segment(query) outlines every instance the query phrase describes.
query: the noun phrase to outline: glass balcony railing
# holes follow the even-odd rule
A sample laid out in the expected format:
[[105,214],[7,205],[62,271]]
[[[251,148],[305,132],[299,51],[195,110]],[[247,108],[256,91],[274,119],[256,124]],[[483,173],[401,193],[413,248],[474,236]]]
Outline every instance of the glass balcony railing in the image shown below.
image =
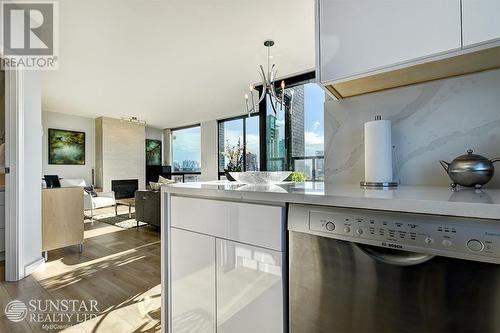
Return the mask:
[[293,170],[301,172],[305,174],[307,181],[324,181],[324,156],[302,156],[300,157],[292,157],[293,165]]
[[173,172],[172,175],[172,179],[176,182],[184,183],[201,181],[201,172]]

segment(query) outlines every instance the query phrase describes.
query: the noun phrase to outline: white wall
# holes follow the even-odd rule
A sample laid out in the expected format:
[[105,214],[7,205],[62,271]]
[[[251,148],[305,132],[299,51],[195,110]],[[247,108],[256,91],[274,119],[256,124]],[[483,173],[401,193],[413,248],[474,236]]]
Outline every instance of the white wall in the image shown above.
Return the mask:
[[[395,145],[394,158],[394,179],[408,185],[431,185],[448,186],[450,179],[437,161],[441,159],[450,161],[457,156],[464,154],[469,147],[476,152],[489,158],[500,156],[500,70],[496,70],[380,92],[342,100],[326,102],[325,109],[325,178],[328,182],[359,184],[364,176],[364,142],[363,124],[380,114],[383,118],[392,120],[393,145]],[[499,172],[487,186],[500,189],[500,177]],[[500,170],[500,164],[495,166]]]
[[[95,167],[95,120],[91,118],[82,117],[59,113],[44,111],[42,114],[43,132],[42,149],[43,165],[42,174],[51,174],[58,175],[63,178],[84,178],[87,184],[92,184],[92,171]],[[48,164],[48,128],[60,129],[85,132],[86,143],[85,144],[85,165],[81,166],[77,165],[52,165]]]
[[201,177],[202,181],[209,181],[218,179],[218,141],[217,120],[202,122],[201,125],[201,169],[202,167]]
[[148,126],[147,125],[145,129],[146,133],[146,139],[152,139],[159,140],[163,140],[163,130]]
[[29,70],[24,72],[24,158],[25,164],[24,168],[23,181],[24,192],[23,197],[23,216],[19,229],[22,233],[21,238],[22,250],[20,251],[22,256],[22,261],[25,267],[41,259],[42,238],[41,229],[41,204],[42,150],[41,144],[42,132],[41,89],[41,77],[39,72]]

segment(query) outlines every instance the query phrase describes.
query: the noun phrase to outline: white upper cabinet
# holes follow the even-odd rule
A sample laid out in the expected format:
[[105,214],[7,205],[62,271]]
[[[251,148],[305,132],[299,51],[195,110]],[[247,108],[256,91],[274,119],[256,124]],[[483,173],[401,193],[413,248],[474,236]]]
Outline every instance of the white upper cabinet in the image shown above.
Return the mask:
[[462,4],[463,8],[462,13],[463,19],[462,23],[463,27],[463,41],[465,47],[472,45],[497,39],[500,39],[500,0],[462,0]]
[[[461,41],[460,0],[319,0],[319,53],[321,81],[326,82],[354,76],[400,63],[407,62],[423,57],[460,49]],[[463,0],[473,2],[480,2],[480,0]],[[500,0],[488,0],[493,3]]]

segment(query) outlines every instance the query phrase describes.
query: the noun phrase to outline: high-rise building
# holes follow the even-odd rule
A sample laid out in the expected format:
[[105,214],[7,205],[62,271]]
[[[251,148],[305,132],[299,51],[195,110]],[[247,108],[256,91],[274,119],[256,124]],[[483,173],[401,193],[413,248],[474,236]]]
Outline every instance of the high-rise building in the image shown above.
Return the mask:
[[246,159],[246,171],[258,171],[259,169],[259,158],[257,155],[247,151],[245,161]]
[[291,116],[291,152],[293,157],[305,156],[305,117],[304,112],[305,108],[304,103],[304,85],[299,85],[301,86],[290,88],[294,90],[293,101],[293,106]]

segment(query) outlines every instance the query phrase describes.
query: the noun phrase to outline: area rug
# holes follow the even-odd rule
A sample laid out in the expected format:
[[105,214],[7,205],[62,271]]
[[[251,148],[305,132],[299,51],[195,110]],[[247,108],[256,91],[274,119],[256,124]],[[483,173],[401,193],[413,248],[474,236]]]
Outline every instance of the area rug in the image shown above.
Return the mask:
[[[101,222],[120,227],[126,229],[135,228],[138,226],[143,226],[147,224],[143,222],[136,223],[138,222],[135,219],[135,213],[132,213],[132,218],[129,218],[129,214],[127,213],[116,216],[114,212],[108,212],[110,213],[98,214],[94,216],[94,221],[98,221]],[[87,217],[87,221],[91,221],[88,219]]]

